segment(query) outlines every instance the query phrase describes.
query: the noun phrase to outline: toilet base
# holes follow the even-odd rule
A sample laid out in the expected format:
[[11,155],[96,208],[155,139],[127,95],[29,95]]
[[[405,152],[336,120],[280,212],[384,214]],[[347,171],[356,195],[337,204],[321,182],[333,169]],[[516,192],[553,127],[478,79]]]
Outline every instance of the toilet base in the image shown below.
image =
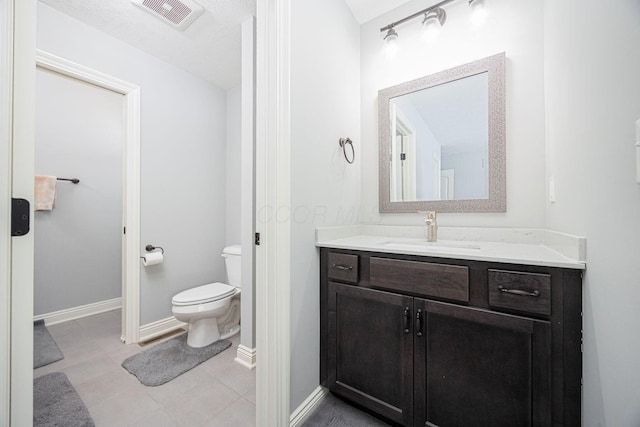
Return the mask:
[[195,347],[197,348],[206,346],[220,339],[221,337],[218,328],[217,318],[204,318],[189,324],[187,340],[187,344],[191,347]]
[[226,331],[221,331],[220,334],[220,339],[226,339],[231,337],[235,335],[240,332],[240,325],[235,325],[237,326],[233,327]]

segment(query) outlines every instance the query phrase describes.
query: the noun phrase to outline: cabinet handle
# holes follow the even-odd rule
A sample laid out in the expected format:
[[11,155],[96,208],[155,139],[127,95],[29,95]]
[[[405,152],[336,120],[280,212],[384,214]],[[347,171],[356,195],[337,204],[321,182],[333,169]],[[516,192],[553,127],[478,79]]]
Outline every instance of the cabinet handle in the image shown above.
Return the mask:
[[334,264],[333,263],[332,268],[340,270],[353,270],[353,266],[350,266],[338,264]]
[[498,286],[499,291],[505,293],[513,294],[515,295],[524,296],[539,297],[540,293],[538,290],[530,291],[532,292],[526,291],[513,289],[509,289],[505,288],[502,286]]
[[403,316],[404,318],[404,328],[403,332],[406,334],[408,334],[410,330],[409,331],[410,321],[410,311],[409,307],[405,307]]
[[416,315],[416,334],[419,338],[420,337],[423,335],[422,332],[422,320],[421,316],[422,312],[420,309],[418,309]]

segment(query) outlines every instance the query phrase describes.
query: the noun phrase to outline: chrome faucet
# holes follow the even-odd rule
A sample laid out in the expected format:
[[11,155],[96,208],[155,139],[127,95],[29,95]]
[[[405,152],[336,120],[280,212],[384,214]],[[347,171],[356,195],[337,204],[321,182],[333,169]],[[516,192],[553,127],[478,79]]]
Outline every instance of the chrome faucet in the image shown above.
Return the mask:
[[437,230],[436,211],[425,211],[426,217],[425,221],[426,227],[426,237],[428,242],[437,242]]

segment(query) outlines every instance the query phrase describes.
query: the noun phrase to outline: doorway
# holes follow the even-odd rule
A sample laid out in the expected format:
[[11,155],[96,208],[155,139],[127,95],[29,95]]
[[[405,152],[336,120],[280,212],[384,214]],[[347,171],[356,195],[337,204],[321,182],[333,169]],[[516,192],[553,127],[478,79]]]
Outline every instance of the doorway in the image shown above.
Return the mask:
[[[35,319],[47,317],[48,323],[57,323],[122,307],[122,342],[137,342],[139,331],[139,197],[140,168],[139,155],[139,87],[40,50],[36,54],[37,109],[36,152],[36,167],[49,167],[61,174],[68,168],[79,173],[60,178],[81,180],[78,184],[61,180],[57,212],[35,213],[35,226],[47,234],[47,239],[36,239],[35,290]],[[78,241],[65,242],[69,236],[76,236]],[[37,256],[53,258],[41,263]]]

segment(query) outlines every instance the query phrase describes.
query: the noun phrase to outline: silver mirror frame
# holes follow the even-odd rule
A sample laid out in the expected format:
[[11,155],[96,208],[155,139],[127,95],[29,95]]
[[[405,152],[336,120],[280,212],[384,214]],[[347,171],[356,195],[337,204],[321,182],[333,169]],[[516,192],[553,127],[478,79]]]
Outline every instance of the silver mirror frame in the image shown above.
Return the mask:
[[[418,211],[430,211],[463,213],[472,212],[506,212],[506,157],[505,94],[505,54],[501,53],[450,69],[380,90],[378,94],[379,128],[379,213],[414,213]],[[390,202],[390,173],[389,156],[391,144],[389,102],[393,98],[478,74],[488,72],[488,142],[489,190],[487,199],[418,201],[402,202]]]

